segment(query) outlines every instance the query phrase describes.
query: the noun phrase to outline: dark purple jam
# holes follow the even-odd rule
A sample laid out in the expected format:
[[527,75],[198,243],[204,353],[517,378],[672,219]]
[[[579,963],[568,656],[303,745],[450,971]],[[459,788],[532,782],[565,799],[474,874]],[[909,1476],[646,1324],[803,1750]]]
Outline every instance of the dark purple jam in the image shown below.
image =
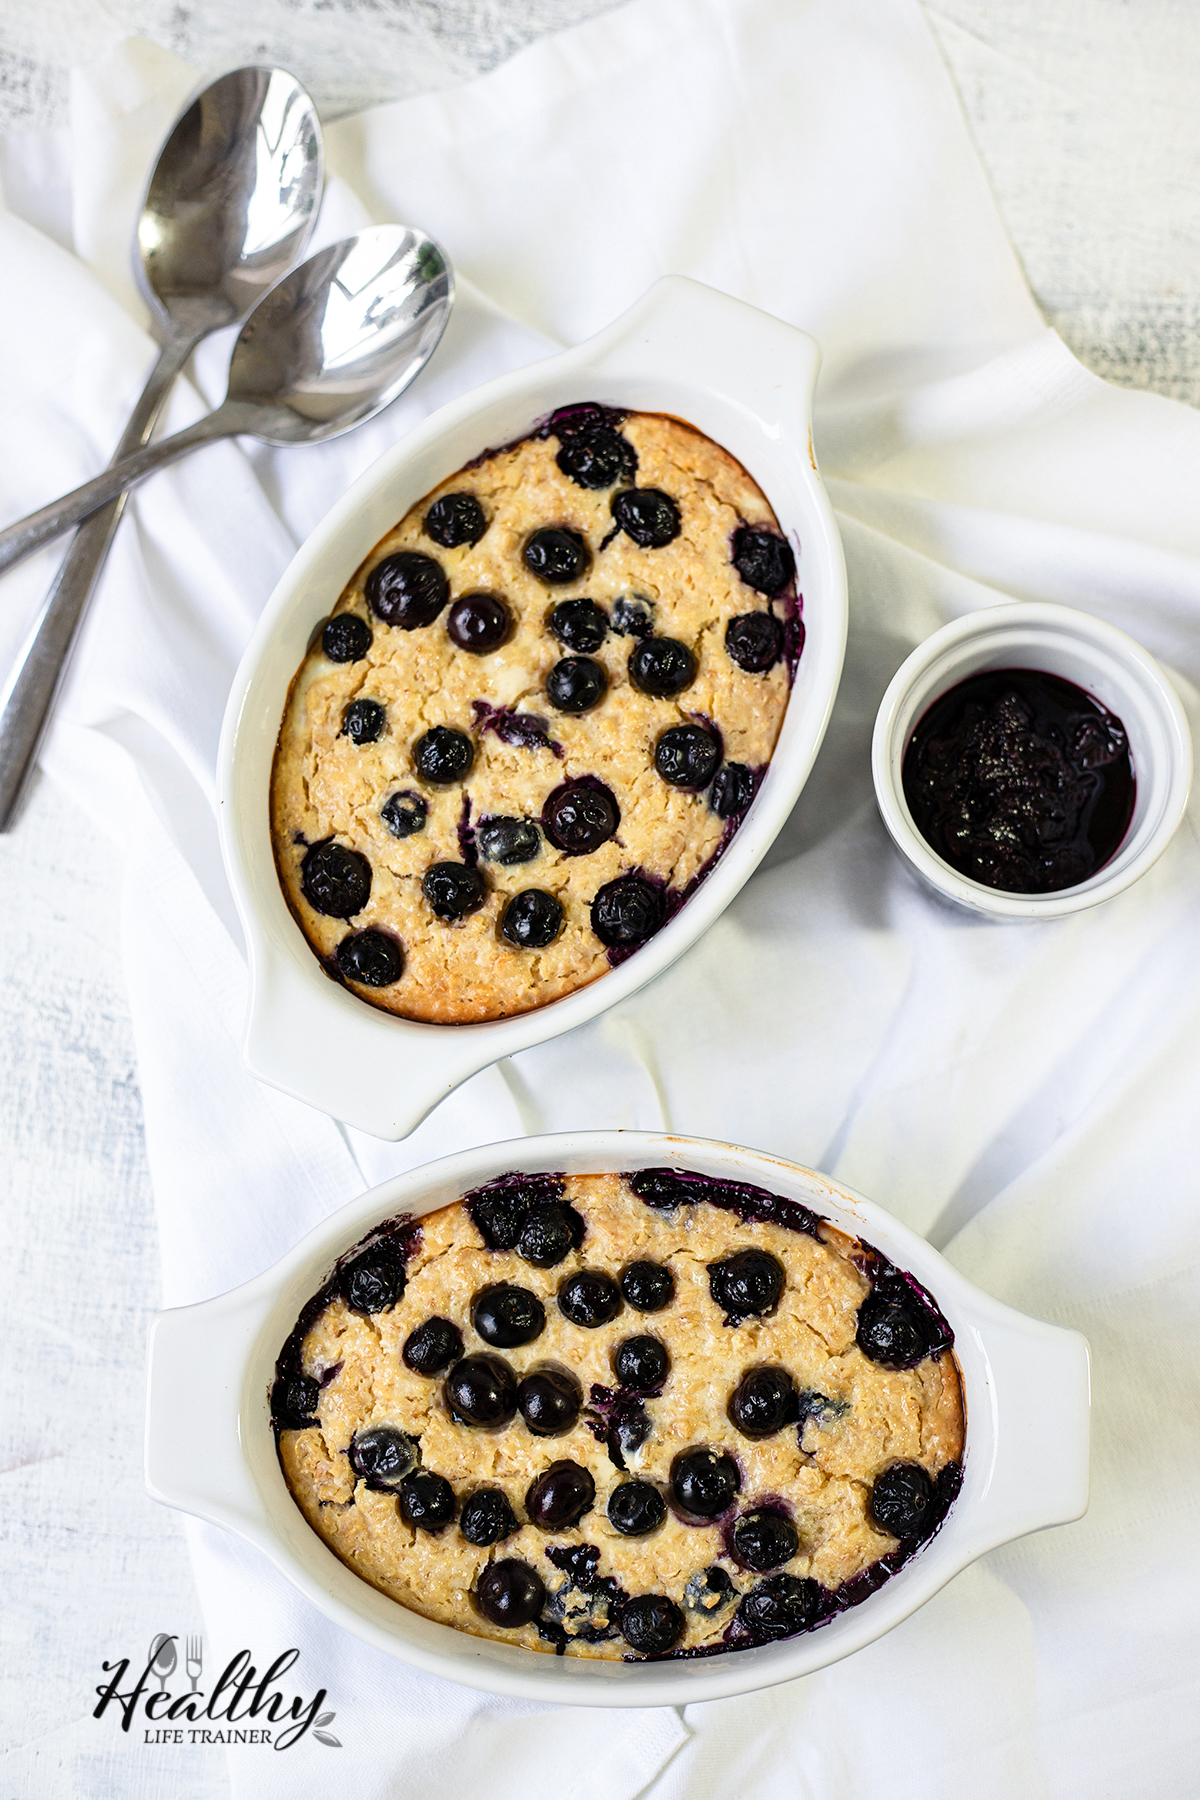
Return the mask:
[[1137,790],[1124,724],[1079,687],[1059,677],[1023,668],[978,673],[950,689],[923,715],[906,749],[902,773],[903,791],[916,826],[935,852],[959,873],[993,889],[1022,894],[1057,892],[1085,881],[1116,853],[1130,825]]

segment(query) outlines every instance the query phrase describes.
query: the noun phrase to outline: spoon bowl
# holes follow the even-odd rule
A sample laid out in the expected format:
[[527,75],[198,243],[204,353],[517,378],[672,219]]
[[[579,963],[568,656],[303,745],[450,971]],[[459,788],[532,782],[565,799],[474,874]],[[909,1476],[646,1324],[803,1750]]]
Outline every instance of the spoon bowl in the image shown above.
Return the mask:
[[445,327],[453,297],[452,275],[440,248],[425,236],[401,226],[380,226],[318,252],[284,280],[258,305],[238,336],[231,361],[227,402],[255,408],[262,416],[248,429],[268,443],[279,445],[324,441],[376,414],[410,384],[433,351]]
[[134,260],[141,287],[166,336],[172,331],[194,338],[238,321],[287,271],[303,251],[323,186],[321,127],[311,99],[296,79],[281,69],[246,67],[221,77],[202,92],[172,128],[149,180],[138,227],[139,257]]

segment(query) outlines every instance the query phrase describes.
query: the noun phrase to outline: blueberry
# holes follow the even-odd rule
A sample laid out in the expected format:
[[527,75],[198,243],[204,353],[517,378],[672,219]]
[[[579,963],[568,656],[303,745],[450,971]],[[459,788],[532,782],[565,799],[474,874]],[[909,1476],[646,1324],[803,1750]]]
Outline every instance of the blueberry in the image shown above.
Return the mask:
[[896,1369],[914,1366],[932,1352],[935,1347],[928,1314],[915,1294],[902,1285],[882,1284],[876,1286],[859,1307],[855,1342],[869,1359],[884,1367]]
[[547,697],[556,710],[572,714],[578,714],[591,710],[602,701],[608,689],[608,677],[602,665],[593,658],[584,656],[572,656],[560,660],[547,675],[545,686]]
[[412,1438],[394,1428],[382,1426],[356,1433],[349,1444],[348,1458],[354,1472],[365,1480],[367,1487],[375,1491],[391,1491],[414,1470],[419,1459],[417,1443]]
[[579,533],[567,529],[544,528],[533,533],[524,546],[523,557],[526,570],[547,585],[558,586],[569,584],[581,578],[590,565],[591,555]]
[[330,661],[342,664],[364,659],[373,641],[373,634],[368,623],[358,615],[347,612],[332,617],[323,628],[321,643],[324,654]]
[[546,1531],[558,1531],[571,1528],[591,1507],[595,1498],[595,1484],[589,1470],[567,1459],[553,1463],[532,1483],[525,1496],[526,1510],[531,1523]]
[[533,1342],[545,1328],[545,1313],[542,1303],[530,1290],[509,1283],[497,1283],[485,1286],[473,1297],[471,1313],[474,1329],[489,1345],[499,1348],[510,1348]]
[[543,950],[557,937],[563,922],[563,906],[555,896],[542,890],[526,889],[514,896],[506,906],[500,926],[503,937],[520,949]]
[[305,899],[316,912],[329,917],[350,918],[365,907],[370,895],[372,880],[371,865],[363,854],[336,844],[332,838],[327,838],[308,848],[301,864],[301,886]]
[[783,631],[779,620],[769,612],[758,611],[733,618],[726,628],[725,647],[730,659],[746,673],[763,673],[773,667],[781,655],[783,642]]
[[670,1169],[659,1168],[640,1171],[626,1178],[631,1189],[646,1205],[657,1211],[670,1211],[683,1204],[692,1204],[697,1192],[678,1174]]
[[625,1300],[639,1312],[652,1313],[663,1309],[674,1299],[675,1289],[674,1279],[669,1269],[661,1264],[646,1260],[638,1260],[629,1265],[622,1274],[620,1286]]
[[647,1391],[661,1387],[670,1369],[670,1357],[664,1345],[657,1339],[647,1334],[624,1339],[617,1347],[614,1356],[614,1368],[621,1386]]
[[475,840],[478,853],[486,860],[509,866],[524,864],[536,858],[541,848],[541,834],[536,823],[531,820],[516,817],[498,816],[484,819],[475,827]]
[[557,1436],[572,1429],[578,1418],[583,1402],[582,1390],[574,1377],[564,1370],[545,1368],[526,1375],[518,1386],[518,1405],[527,1426],[537,1436]]
[[428,811],[427,803],[423,797],[412,791],[400,790],[390,796],[381,809],[381,817],[389,833],[399,840],[420,832],[425,827]]
[[374,988],[381,988],[394,984],[402,975],[404,968],[403,951],[395,939],[383,932],[369,929],[346,937],[337,945],[336,958],[339,971],[348,980]]
[[785,1370],[775,1367],[761,1366],[747,1370],[733,1392],[728,1405],[728,1416],[738,1431],[747,1438],[758,1439],[769,1437],[798,1418],[799,1411],[796,1391],[792,1380]]
[[587,599],[559,602],[549,615],[549,630],[566,648],[579,653],[590,653],[598,648],[607,634],[609,622],[605,612],[594,602]]
[[543,1268],[557,1266],[583,1239],[583,1222],[573,1208],[553,1203],[548,1203],[534,1208],[524,1218],[516,1244],[517,1253],[532,1266]]
[[364,697],[351,702],[343,711],[340,735],[347,736],[354,743],[361,746],[377,741],[382,735],[386,722],[386,708],[378,702]]
[[620,814],[614,797],[606,787],[586,780],[563,784],[548,797],[543,810],[542,823],[550,842],[566,855],[590,854],[614,836],[620,822]]
[[459,1532],[468,1543],[478,1547],[487,1547],[513,1534],[519,1527],[513,1509],[502,1489],[485,1487],[478,1490],[467,1499],[462,1508],[459,1521]]
[[434,621],[446,605],[449,595],[448,581],[437,560],[418,552],[400,551],[386,558],[373,569],[365,584],[366,599],[373,613],[386,624],[408,630],[426,627]]
[[922,1466],[914,1463],[896,1463],[883,1472],[874,1483],[870,1504],[871,1517],[880,1530],[900,1539],[919,1537],[930,1521],[934,1498],[934,1482]]
[[777,1574],[764,1579],[742,1598],[737,1611],[737,1620],[756,1642],[777,1641],[802,1631],[815,1621],[820,1604],[821,1592],[819,1584],[810,1578],[799,1578],[785,1574]]
[[278,1429],[303,1429],[316,1423],[316,1413],[321,1385],[315,1378],[295,1373],[279,1376],[273,1385],[271,1399],[271,1417]]
[[711,1617],[723,1609],[735,1595],[736,1591],[730,1574],[718,1565],[714,1565],[692,1575],[686,1584],[684,1596],[685,1604],[689,1610],[704,1617]]
[[743,581],[755,590],[770,596],[777,594],[791,582],[795,575],[795,558],[790,545],[778,533],[765,529],[743,526],[734,533],[732,561]]
[[648,598],[634,594],[620,596],[614,604],[612,611],[612,629],[622,635],[646,638],[653,634],[654,603]]
[[637,458],[632,446],[617,432],[602,427],[595,430],[571,435],[558,453],[556,460],[558,468],[580,487],[591,490],[602,490],[613,486],[620,479],[631,480],[636,470]]
[[607,1518],[616,1531],[627,1538],[645,1536],[660,1527],[666,1516],[666,1505],[659,1490],[646,1481],[631,1480],[619,1484],[610,1495],[607,1506]]
[[630,1647],[641,1654],[654,1655],[666,1653],[677,1643],[684,1630],[685,1620],[681,1609],[666,1596],[645,1594],[626,1601],[618,1615],[619,1629]]
[[377,1247],[363,1252],[339,1270],[338,1287],[346,1302],[354,1310],[369,1314],[378,1313],[396,1304],[405,1291],[406,1279],[403,1267],[394,1255],[385,1248]]
[[612,516],[619,527],[641,548],[660,548],[673,541],[679,534],[681,529],[679,508],[674,500],[661,490],[650,488],[629,488],[615,495],[611,504]]
[[447,619],[447,634],[460,649],[476,654],[486,654],[501,645],[512,632],[512,616],[505,602],[497,596],[484,592],[475,592],[462,597],[451,606]]
[[462,731],[447,726],[435,726],[420,735],[413,746],[413,762],[419,776],[433,785],[448,785],[460,781],[469,773],[474,760],[475,752],[472,740]]
[[487,527],[484,511],[476,495],[466,492],[444,494],[430,506],[424,518],[423,527],[426,535],[443,548],[457,548],[464,544],[473,546],[483,535]]
[[697,1447],[680,1453],[672,1462],[671,1481],[675,1501],[681,1510],[696,1517],[713,1518],[727,1510],[742,1485],[736,1462],[728,1453],[705,1447]]
[[462,1355],[463,1341],[461,1332],[455,1324],[439,1316],[433,1316],[414,1329],[405,1342],[401,1353],[404,1364],[412,1371],[430,1377],[441,1373]]
[[661,927],[665,916],[665,901],[661,891],[642,877],[629,875],[605,884],[594,898],[590,912],[592,931],[608,947],[636,946],[647,940]]
[[748,1249],[708,1266],[710,1293],[716,1305],[732,1320],[768,1314],[777,1306],[785,1285],[785,1270],[775,1257],[764,1251]]
[[455,1512],[455,1499],[451,1484],[443,1477],[429,1470],[419,1470],[407,1477],[401,1485],[398,1496],[398,1509],[403,1520],[411,1527],[431,1532],[439,1530],[453,1520]]
[[446,1378],[443,1391],[447,1405],[456,1422],[472,1426],[492,1426],[506,1423],[516,1412],[516,1382],[510,1367],[500,1358],[487,1355],[474,1355],[462,1359],[453,1366]]
[[464,864],[446,861],[432,864],[422,879],[423,894],[436,917],[447,922],[454,922],[478,911],[486,899],[485,883],[478,870]]
[[716,734],[700,725],[687,724],[668,728],[658,739],[654,754],[655,768],[662,779],[673,787],[698,791],[708,786],[720,762],[721,746]]
[[667,637],[650,637],[642,640],[636,644],[628,659],[628,674],[634,687],[650,696],[668,698],[677,695],[689,686],[695,678],[697,667],[696,657],[690,648],[678,640]]
[[539,1615],[545,1600],[545,1588],[538,1574],[527,1562],[514,1558],[507,1558],[491,1564],[481,1572],[476,1583],[475,1600],[481,1614],[492,1624],[509,1629],[517,1629],[530,1623]]
[[600,1271],[586,1270],[569,1277],[559,1288],[557,1298],[560,1311],[571,1323],[584,1328],[597,1328],[612,1321],[620,1312],[622,1304],[620,1289],[611,1277]]
[[722,819],[740,816],[747,810],[755,794],[755,774],[748,766],[730,761],[717,770],[709,792],[708,805],[714,814]]
[[768,1511],[758,1511],[745,1514],[735,1522],[732,1534],[733,1551],[738,1561],[750,1569],[760,1572],[776,1569],[793,1558],[799,1550],[799,1536],[789,1519]]
[[489,1249],[507,1251],[515,1248],[523,1222],[531,1209],[560,1198],[563,1184],[559,1177],[553,1175],[522,1177],[514,1172],[466,1196],[467,1210]]

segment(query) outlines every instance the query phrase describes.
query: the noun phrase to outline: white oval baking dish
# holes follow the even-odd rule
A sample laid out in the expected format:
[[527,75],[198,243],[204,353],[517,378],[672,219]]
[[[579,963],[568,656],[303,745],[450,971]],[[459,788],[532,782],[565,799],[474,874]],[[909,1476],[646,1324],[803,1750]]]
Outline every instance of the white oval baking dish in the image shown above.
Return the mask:
[[[1089,1352],[1082,1336],[1016,1313],[973,1286],[922,1239],[866,1200],[819,1174],[758,1152],[719,1143],[655,1134],[611,1131],[540,1137],[472,1149],[389,1181],[339,1211],[272,1269],[237,1290],[199,1305],[158,1314],[149,1342],[146,1481],[152,1497],[225,1527],[253,1544],[324,1613],[361,1639],[426,1671],[485,1690],[546,1702],[612,1706],[681,1705],[774,1685],[834,1662],[886,1633],[983,1552],[1024,1534],[1079,1517],[1088,1505]],[[938,1534],[864,1603],[806,1635],[754,1649],[688,1661],[626,1664],[537,1654],[429,1622],[378,1592],[343,1565],[308,1525],[284,1483],[270,1426],[268,1396],[277,1357],[305,1302],[319,1290],[335,1260],[379,1222],[403,1210],[419,1217],[504,1171],[621,1172],[668,1164],[709,1176],[747,1181],[802,1203],[873,1245],[928,1288],[954,1330],[968,1413],[963,1487]]]
[[[1078,609],[1050,603],[1008,602],[952,620],[915,648],[898,670],[880,703],[873,735],[872,768],[878,807],[889,835],[921,879],[939,894],[976,914],[1008,922],[1047,921],[1090,908],[1126,890],[1153,866],[1169,844],[1184,817],[1192,778],[1192,744],[1186,714],[1165,672],[1141,645],[1109,624]],[[983,670],[1029,668],[1074,682],[1121,720],[1127,733],[1136,781],[1135,809],[1124,839],[1115,854],[1087,880],[1066,889],[1040,894],[1022,894],[991,888],[959,873],[936,853],[915,824],[903,790],[903,761],[912,734],[930,705],[956,685]]]
[[[227,873],[247,937],[251,993],[242,1054],[255,1076],[351,1124],[387,1140],[404,1137],[451,1090],[482,1067],[590,1020],[665,969],[708,928],[747,880],[786,820],[808,776],[824,735],[840,677],[847,627],[846,577],[839,536],[811,451],[811,398],[820,356],[813,339],[780,321],[683,277],[665,277],[615,323],[583,345],[494,381],[440,410],[375,463],[332,510],[298,553],[273,594],[244,655],[228,701],[219,754],[219,823]],[[277,878],[268,825],[269,785],[274,748],[289,686],[317,625],[375,542],[426,492],[488,446],[515,440],[556,407],[577,399],[674,414],[706,433],[738,459],[762,487],[796,553],[806,639],[779,741],[758,795],[721,861],[671,922],[629,960],[567,997],[512,1019],[451,1027],[410,1022],[373,1008],[328,978],[289,912]]]

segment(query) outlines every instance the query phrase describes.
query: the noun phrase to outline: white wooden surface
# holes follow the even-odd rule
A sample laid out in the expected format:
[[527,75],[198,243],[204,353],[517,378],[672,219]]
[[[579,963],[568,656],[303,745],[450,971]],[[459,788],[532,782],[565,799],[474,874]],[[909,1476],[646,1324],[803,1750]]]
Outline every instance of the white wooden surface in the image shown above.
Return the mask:
[[[0,840],[0,1258],[7,1324],[0,1465],[4,1481],[4,1604],[0,1608],[4,1796],[217,1796],[227,1791],[221,1750],[152,1750],[90,1716],[102,1660],[144,1652],[155,1632],[199,1630],[180,1524],[143,1497],[140,1474],[142,1356],[146,1321],[157,1301],[156,1245],[116,927],[119,856],[68,798],[39,782],[13,835]],[[1200,403],[1200,8],[1186,0],[941,0],[928,8],[1035,295],[1080,357],[1109,378]],[[374,101],[461,79],[502,59],[541,32],[606,9],[603,0],[253,0],[196,10],[157,0],[0,0],[0,129],[45,127],[63,115],[67,66],[138,30],[205,68],[272,59],[296,69],[330,117]]]

